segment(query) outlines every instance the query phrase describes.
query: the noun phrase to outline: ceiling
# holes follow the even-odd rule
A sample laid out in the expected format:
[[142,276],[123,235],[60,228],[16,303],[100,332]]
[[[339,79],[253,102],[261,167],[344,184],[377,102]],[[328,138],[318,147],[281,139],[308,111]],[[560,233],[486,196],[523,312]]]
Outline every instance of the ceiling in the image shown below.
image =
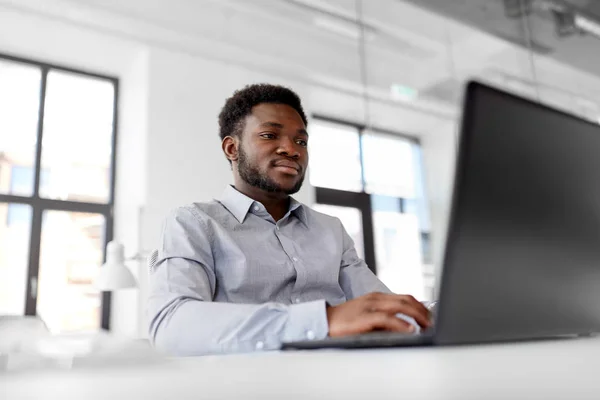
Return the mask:
[[[532,48],[535,53],[534,59],[541,70],[538,75],[543,84],[563,92],[567,97],[580,95],[595,102],[600,98],[597,86],[594,84],[592,88],[586,88],[586,80],[580,80],[568,73],[568,67],[583,72],[594,78],[600,76],[600,38],[589,34],[585,35],[575,34],[564,37],[558,36],[552,13],[543,5],[549,3],[558,4],[577,11],[600,22],[600,0],[534,0],[532,10],[527,19],[508,16],[504,0],[395,0],[401,3],[409,2],[466,24],[486,34],[492,35],[525,49]],[[553,68],[558,71],[560,66],[567,67],[561,76],[545,77],[546,72],[543,68]]]
[[521,18],[507,16],[505,0],[396,0],[400,1],[408,1],[454,19],[458,20],[483,31],[527,48],[531,45],[538,54],[548,55],[555,59],[594,74],[599,73],[598,67],[600,59],[600,38],[589,35],[584,36],[576,35],[565,37],[559,37],[556,33],[554,20],[550,11],[541,6],[545,1],[556,4],[566,4],[600,21],[600,0],[567,0],[563,1],[541,0],[536,0],[528,20],[529,26],[525,26]]
[[[534,7],[527,26],[521,18],[507,18],[503,0],[385,0],[356,2],[345,0],[272,0],[252,3],[253,11],[306,27],[326,38],[328,31],[314,21],[322,14],[326,17],[356,19],[361,19],[368,38],[365,43],[367,81],[374,91],[384,92],[394,85],[410,88],[419,94],[410,103],[418,103],[435,108],[449,105],[458,106],[464,81],[471,77],[487,80],[522,94],[539,99],[549,104],[596,121],[600,119],[600,38],[576,35],[562,38],[555,33],[554,23],[549,11]],[[600,14],[600,0],[572,0],[568,4],[589,15]],[[238,6],[244,0],[230,0],[230,4]],[[528,52],[531,46],[534,50],[533,56]]]
[[[459,111],[462,88],[466,79],[475,77],[541,100],[565,110],[597,120],[600,112],[600,69],[594,67],[600,65],[600,40],[589,36],[556,37],[549,16],[537,11],[531,19],[531,34],[536,50],[535,57],[531,58],[524,44],[525,28],[521,20],[506,17],[502,0],[384,0],[356,2],[349,0],[0,0],[0,4],[47,12],[50,3],[60,4],[62,18],[75,18],[80,25],[84,16],[87,24],[98,25],[100,16],[106,19],[104,31],[112,21],[119,21],[119,36],[126,30],[132,35],[149,37],[150,27],[157,33],[152,44],[179,49],[192,49],[194,42],[213,42],[216,49],[227,49],[231,60],[265,71],[281,71],[313,83],[362,96],[365,87],[370,98],[393,106],[418,122],[411,129],[424,131],[432,126],[427,119],[454,120]],[[599,16],[600,0],[571,0],[573,4]],[[177,37],[177,42],[167,42],[166,37]],[[364,42],[358,38],[364,32]]]

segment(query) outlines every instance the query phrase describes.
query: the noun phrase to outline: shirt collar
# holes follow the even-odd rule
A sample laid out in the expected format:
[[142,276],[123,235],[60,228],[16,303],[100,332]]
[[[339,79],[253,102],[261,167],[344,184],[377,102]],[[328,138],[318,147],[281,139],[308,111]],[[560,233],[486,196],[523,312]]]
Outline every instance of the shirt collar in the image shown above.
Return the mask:
[[296,200],[292,197],[291,198],[289,212],[294,215],[307,227],[308,227],[308,221],[306,209],[306,206]]
[[237,190],[231,185],[227,185],[227,186],[221,196],[218,200],[227,208],[240,223],[243,223],[248,212],[250,208],[255,201]]
[[[251,207],[254,203],[261,204],[259,203],[240,192],[231,185],[228,184],[218,201],[226,207],[240,223],[243,223]],[[290,205],[289,212],[297,217],[304,225],[308,226],[307,215],[304,205],[293,198],[290,198]]]

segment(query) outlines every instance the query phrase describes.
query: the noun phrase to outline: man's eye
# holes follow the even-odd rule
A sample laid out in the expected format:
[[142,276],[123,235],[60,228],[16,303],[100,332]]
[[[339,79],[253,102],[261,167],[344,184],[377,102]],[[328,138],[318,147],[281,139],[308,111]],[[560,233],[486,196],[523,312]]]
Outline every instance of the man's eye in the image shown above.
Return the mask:
[[271,133],[263,133],[265,134],[261,134],[261,137],[268,139],[273,139],[275,138],[275,134]]
[[305,147],[307,147],[308,144],[306,140],[298,140],[297,143],[302,146]]

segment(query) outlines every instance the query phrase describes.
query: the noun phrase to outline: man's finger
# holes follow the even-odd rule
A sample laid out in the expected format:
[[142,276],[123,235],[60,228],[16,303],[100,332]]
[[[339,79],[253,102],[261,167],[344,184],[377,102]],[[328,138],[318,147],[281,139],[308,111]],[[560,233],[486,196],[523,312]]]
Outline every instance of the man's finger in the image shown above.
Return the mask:
[[429,316],[430,314],[430,310],[412,296],[408,295],[400,295],[400,301],[413,306],[418,310],[424,314]]
[[430,314],[427,310],[423,313],[421,309],[416,308],[411,304],[400,302],[396,299],[392,298],[385,298],[387,299],[382,299],[376,302],[371,305],[371,312],[384,312],[387,314],[392,316],[398,313],[401,313],[413,318],[422,327],[426,328],[431,326]]
[[430,311],[420,302],[410,295],[402,295],[386,293],[370,293],[371,301],[374,302],[391,299],[397,302],[414,306],[418,310],[424,314],[429,316]]

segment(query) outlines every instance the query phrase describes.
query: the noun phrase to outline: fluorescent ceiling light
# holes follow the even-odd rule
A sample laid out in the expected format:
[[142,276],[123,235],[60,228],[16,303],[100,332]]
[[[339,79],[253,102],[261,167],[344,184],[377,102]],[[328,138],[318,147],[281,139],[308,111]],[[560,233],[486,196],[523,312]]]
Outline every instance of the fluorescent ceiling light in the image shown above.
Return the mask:
[[[596,36],[600,38],[600,22],[594,19],[580,14],[570,8],[564,4],[558,3],[554,0],[546,0],[537,4],[542,8],[560,15],[569,16],[571,21],[570,24],[582,31]],[[565,23],[569,23],[569,18],[565,18],[563,22]]]
[[320,0],[289,0],[292,2],[299,3],[308,6],[318,9],[328,8],[326,2],[325,4]]
[[590,18],[577,14],[575,16],[575,25],[580,29],[586,32],[594,35],[600,38],[600,23]]
[[366,40],[371,40],[375,38],[376,34],[373,29],[365,26],[361,27],[359,23],[354,23],[322,16],[318,16],[313,19],[314,24],[319,27],[340,35],[356,40],[360,39],[363,29]]
[[346,10],[332,5],[321,0],[288,0],[288,2],[313,15],[312,21],[315,26],[336,34],[355,40],[360,39],[363,32],[366,40],[372,40],[377,36],[378,32],[374,27],[358,19],[354,13],[350,13]]
[[340,35],[357,40],[360,38],[360,31],[358,26],[340,22],[326,17],[316,17],[312,20],[314,24],[319,27]]
[[565,4],[556,2],[556,0],[547,0],[538,2],[538,7],[552,12],[559,16],[563,16],[562,22],[567,25],[561,27],[564,29],[569,28],[569,24],[573,27],[578,29],[583,32],[591,34],[600,38],[600,22],[592,18],[579,14]]

